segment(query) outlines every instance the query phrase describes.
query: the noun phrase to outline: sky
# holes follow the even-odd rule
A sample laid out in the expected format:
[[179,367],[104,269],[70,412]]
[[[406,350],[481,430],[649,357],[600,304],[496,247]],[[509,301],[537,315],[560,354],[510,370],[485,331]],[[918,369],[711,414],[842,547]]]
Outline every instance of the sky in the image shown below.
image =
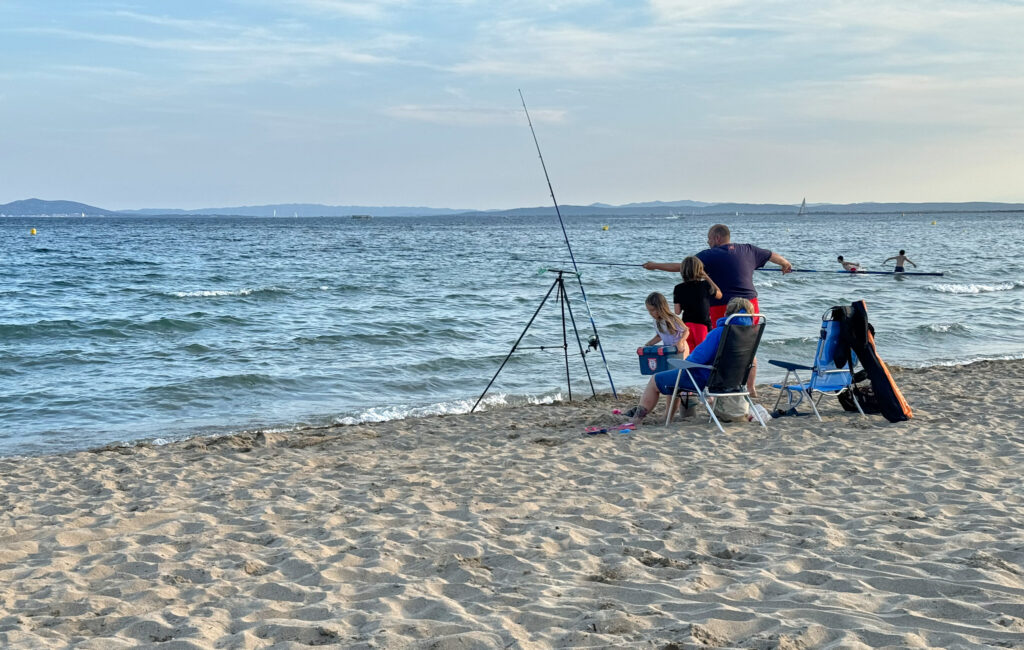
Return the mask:
[[805,0],[502,0],[179,0],[168,2],[85,0],[0,0],[0,203],[27,198],[74,200],[109,209],[218,207],[280,203],[492,209],[549,205],[551,200],[518,92],[522,90],[559,204],[692,200],[800,204],[876,201],[1024,201],[1024,0]]

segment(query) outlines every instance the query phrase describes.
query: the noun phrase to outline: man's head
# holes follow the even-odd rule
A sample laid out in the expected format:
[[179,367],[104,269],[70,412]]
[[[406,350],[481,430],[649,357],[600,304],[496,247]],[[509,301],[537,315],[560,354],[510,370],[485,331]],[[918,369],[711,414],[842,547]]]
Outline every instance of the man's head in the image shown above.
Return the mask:
[[905,250],[901,249],[899,252],[899,255],[905,255]]
[[837,257],[837,261],[842,262],[844,261],[844,259],[842,255],[840,255]]
[[708,244],[710,247],[714,247],[730,243],[731,234],[729,229],[726,225],[720,224],[716,224],[711,227],[708,232]]

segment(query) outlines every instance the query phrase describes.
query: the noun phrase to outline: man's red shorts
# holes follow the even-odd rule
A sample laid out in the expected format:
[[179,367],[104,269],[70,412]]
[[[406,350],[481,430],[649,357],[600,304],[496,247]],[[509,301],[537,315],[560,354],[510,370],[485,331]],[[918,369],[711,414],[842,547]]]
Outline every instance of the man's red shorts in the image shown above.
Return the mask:
[[[716,328],[718,319],[724,317],[727,305],[714,305],[710,307],[710,316],[712,324],[712,329]],[[757,298],[752,298],[750,301],[754,309],[755,313],[759,313],[759,306]]]
[[689,333],[687,338],[687,342],[690,352],[706,338],[708,330],[704,324],[688,322],[686,323]]

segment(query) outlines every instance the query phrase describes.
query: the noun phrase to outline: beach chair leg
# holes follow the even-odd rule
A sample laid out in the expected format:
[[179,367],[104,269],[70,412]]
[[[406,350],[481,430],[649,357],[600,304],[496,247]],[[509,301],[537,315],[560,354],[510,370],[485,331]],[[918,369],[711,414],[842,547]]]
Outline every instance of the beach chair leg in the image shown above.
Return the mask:
[[792,398],[788,389],[788,379],[792,371],[787,370],[786,374],[779,390],[776,402],[773,407],[773,411],[777,411],[782,397],[784,393],[787,395],[787,406],[789,406]]
[[681,393],[674,396],[666,396],[667,422],[672,421],[678,413],[678,407],[681,401]]
[[850,384],[846,387],[850,390],[851,397],[858,411],[861,416],[866,416],[857,398],[852,384]]
[[818,421],[822,421],[821,417],[816,404],[811,393],[811,389],[809,387],[805,392],[807,396],[809,402],[816,417]]
[[672,392],[670,396],[670,406],[666,415],[665,426],[669,425],[672,413],[671,404],[673,403],[678,392],[680,380],[681,380],[682,370],[678,370],[677,373],[677,378]]
[[751,411],[754,415],[762,427],[766,429],[767,427],[766,422],[762,418],[755,404],[749,394],[745,396],[748,403]]
[[698,393],[698,397],[708,412],[711,420],[714,422],[721,433],[725,433],[721,423],[715,414],[713,406],[709,403],[708,396],[705,394],[706,388]]

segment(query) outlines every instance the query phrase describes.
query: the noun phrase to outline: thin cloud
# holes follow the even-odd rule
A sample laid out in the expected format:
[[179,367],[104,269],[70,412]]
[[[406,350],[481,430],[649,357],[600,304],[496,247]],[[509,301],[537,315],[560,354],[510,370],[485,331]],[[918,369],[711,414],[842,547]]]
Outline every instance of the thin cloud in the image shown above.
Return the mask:
[[[382,113],[395,119],[444,125],[467,126],[475,127],[523,123],[524,116],[521,110],[454,106],[405,104],[385,108]],[[534,122],[559,123],[565,121],[566,111],[554,109],[534,109],[530,114]]]
[[343,0],[289,0],[284,6],[298,9],[308,13],[337,16],[376,22],[382,21],[410,4],[404,0],[385,0],[365,1]]
[[467,60],[448,66],[451,72],[461,75],[494,75],[597,79],[624,75],[640,71],[667,67],[667,62],[661,57],[652,56],[651,42],[646,42],[635,33],[616,33],[571,26],[541,27],[515,22],[506,22],[487,26]]

